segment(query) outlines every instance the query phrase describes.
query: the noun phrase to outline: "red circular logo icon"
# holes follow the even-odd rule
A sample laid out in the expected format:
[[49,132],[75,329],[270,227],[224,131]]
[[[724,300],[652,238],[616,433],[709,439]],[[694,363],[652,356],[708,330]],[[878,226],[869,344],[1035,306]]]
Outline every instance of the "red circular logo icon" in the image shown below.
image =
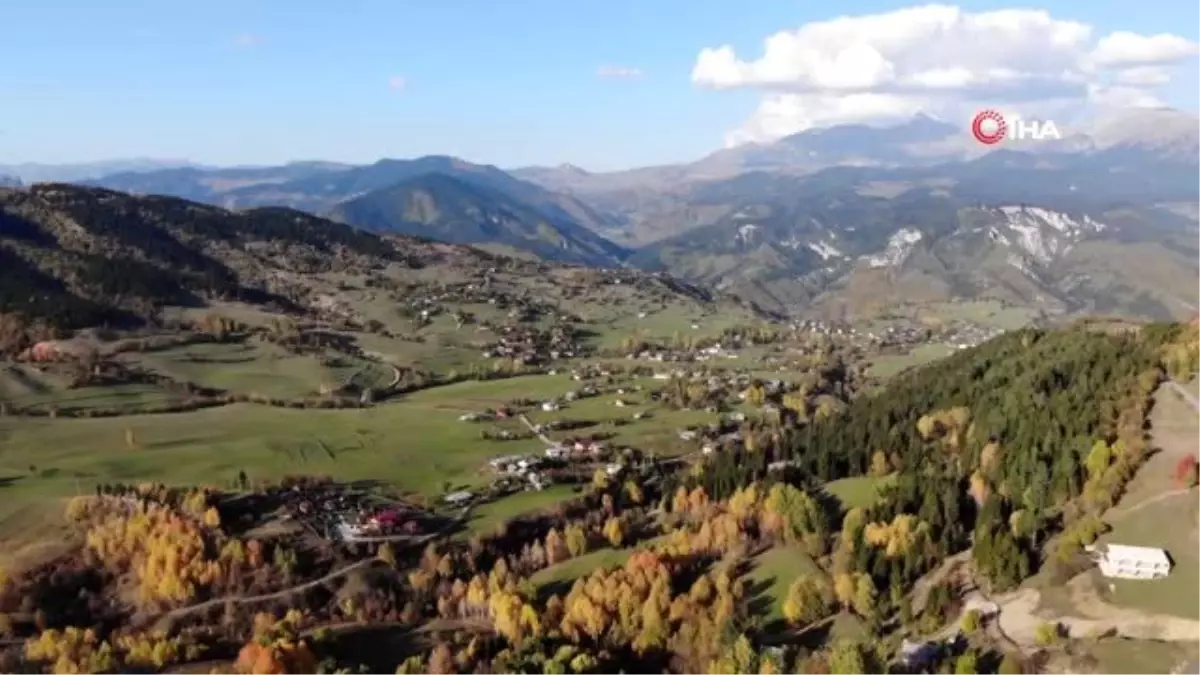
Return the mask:
[[995,110],[984,110],[975,116],[972,123],[972,132],[976,140],[986,145],[996,144],[1006,137],[1007,125],[1002,115]]

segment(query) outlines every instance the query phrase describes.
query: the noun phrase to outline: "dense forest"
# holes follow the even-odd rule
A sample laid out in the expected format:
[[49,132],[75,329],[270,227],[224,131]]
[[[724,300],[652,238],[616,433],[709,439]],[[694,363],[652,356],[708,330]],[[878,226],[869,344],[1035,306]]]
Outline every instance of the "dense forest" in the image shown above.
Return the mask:
[[[701,474],[684,478],[684,487],[703,487],[711,497],[721,499],[752,482],[778,480],[781,474],[767,470],[771,462],[788,462],[788,480],[811,489],[838,478],[896,473],[896,480],[861,518],[863,523],[896,523],[897,518],[916,518],[903,527],[928,533],[932,546],[926,559],[891,556],[864,546],[854,568],[871,573],[879,583],[901,589],[938,559],[973,546],[978,564],[998,588],[1012,587],[1039,566],[1039,546],[1051,535],[1066,530],[1072,543],[1089,543],[1100,531],[1098,514],[1113,504],[1147,452],[1142,431],[1150,393],[1164,377],[1165,352],[1195,327],[1152,325],[1137,333],[1112,334],[1086,328],[1047,332],[1030,329],[1014,332],[898,378],[879,394],[860,397],[843,409],[798,427],[766,431],[777,442],[766,444],[767,451],[718,455]],[[1195,371],[1194,353],[1172,363],[1168,367]],[[1070,557],[1065,545],[1060,560]]]

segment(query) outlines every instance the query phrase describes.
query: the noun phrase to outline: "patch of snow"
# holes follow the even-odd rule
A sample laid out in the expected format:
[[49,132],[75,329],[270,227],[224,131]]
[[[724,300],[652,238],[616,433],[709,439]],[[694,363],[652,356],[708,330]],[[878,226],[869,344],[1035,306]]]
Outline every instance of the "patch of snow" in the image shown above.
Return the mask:
[[870,267],[875,268],[896,266],[902,264],[910,254],[915,244],[921,240],[923,236],[920,231],[909,228],[902,228],[893,234],[883,252],[873,255],[864,257]]
[[747,224],[738,227],[737,232],[737,238],[741,243],[748,244],[756,231],[757,231],[759,226],[754,224]]
[[994,227],[990,227],[988,233],[989,239],[1007,246],[1011,246],[1012,244],[1008,237]]
[[[1056,257],[1066,254],[1075,242],[1086,235],[1104,231],[1108,227],[1086,215],[1076,217],[1060,212],[1038,207],[1024,206],[1002,206],[998,210],[1004,217],[1004,225],[1016,239],[1016,246],[1039,262],[1048,263]],[[1012,242],[999,230],[993,228],[995,235],[991,239],[1012,246]]]
[[1032,269],[1029,264],[1021,255],[1014,253],[1010,253],[1007,257],[1008,264],[1012,266],[1030,278],[1036,279],[1036,274]]
[[842,252],[827,242],[811,242],[807,245],[824,260],[836,257],[843,257]]

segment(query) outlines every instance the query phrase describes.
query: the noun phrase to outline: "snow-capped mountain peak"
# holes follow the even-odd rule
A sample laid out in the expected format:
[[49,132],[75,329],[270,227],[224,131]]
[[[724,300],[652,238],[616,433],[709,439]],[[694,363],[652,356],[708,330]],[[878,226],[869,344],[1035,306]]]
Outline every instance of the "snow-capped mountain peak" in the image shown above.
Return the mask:
[[1085,237],[1105,230],[1107,226],[1086,215],[1075,216],[1065,213],[1039,207],[1025,206],[1002,206],[993,210],[999,217],[997,223],[991,226],[988,235],[991,240],[1014,248],[1038,262],[1045,264],[1069,252],[1073,245]]
[[863,257],[871,268],[894,267],[902,264],[908,257],[916,243],[923,239],[923,234],[918,230],[910,228],[902,228],[894,233],[890,238],[884,250],[880,253]]

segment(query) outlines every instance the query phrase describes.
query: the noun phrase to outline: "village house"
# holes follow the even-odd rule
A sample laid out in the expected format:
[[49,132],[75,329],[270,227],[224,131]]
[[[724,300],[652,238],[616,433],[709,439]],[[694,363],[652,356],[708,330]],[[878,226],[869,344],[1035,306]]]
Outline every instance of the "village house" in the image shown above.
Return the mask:
[[469,491],[459,491],[448,494],[443,498],[446,503],[453,505],[459,505],[468,502],[473,498],[473,494]]
[[1112,544],[1088,545],[1085,549],[1096,563],[1104,576],[1111,578],[1136,579],[1161,579],[1169,575],[1172,564],[1165,550],[1158,548]]

